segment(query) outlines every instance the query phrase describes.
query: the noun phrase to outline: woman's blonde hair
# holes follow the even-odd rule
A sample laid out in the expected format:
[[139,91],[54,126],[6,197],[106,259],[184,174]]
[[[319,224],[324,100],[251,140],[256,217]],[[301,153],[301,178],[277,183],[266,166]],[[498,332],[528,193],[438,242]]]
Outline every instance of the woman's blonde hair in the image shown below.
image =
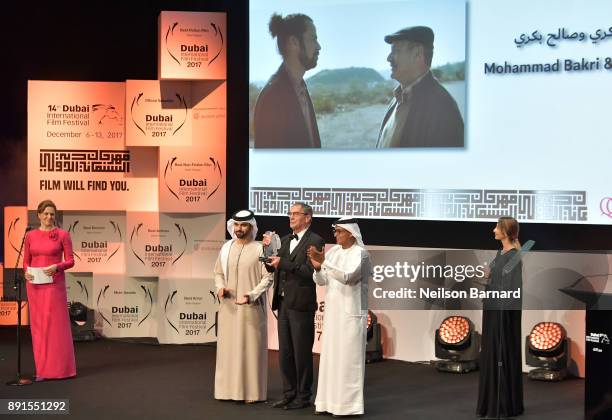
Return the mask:
[[497,224],[509,239],[515,249],[519,250],[521,246],[518,238],[519,236],[519,225],[518,221],[514,218],[509,216],[504,216],[499,218]]

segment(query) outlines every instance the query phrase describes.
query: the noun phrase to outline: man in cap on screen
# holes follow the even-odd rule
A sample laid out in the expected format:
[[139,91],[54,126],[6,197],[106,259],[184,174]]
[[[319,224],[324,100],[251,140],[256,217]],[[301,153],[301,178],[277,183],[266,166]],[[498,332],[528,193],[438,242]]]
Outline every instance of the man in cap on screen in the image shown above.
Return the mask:
[[391,51],[387,59],[391,66],[391,77],[399,82],[399,86],[394,90],[394,96],[381,125],[377,144],[377,148],[400,147],[464,147],[464,124],[455,100],[433,75],[430,68],[433,56],[434,42],[434,34],[431,28],[424,26],[415,26],[402,29],[384,38],[385,42],[391,45]]

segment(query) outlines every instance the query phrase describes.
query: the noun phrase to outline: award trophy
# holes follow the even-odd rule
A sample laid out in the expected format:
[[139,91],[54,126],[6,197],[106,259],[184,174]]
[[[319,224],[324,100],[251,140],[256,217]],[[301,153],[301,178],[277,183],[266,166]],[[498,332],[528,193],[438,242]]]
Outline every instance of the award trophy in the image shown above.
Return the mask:
[[281,243],[279,235],[270,231],[268,231],[263,234],[271,238],[270,245],[266,246],[264,244],[263,248],[264,256],[259,258],[260,261],[267,263],[270,261],[270,257],[278,255],[278,250],[280,249]]

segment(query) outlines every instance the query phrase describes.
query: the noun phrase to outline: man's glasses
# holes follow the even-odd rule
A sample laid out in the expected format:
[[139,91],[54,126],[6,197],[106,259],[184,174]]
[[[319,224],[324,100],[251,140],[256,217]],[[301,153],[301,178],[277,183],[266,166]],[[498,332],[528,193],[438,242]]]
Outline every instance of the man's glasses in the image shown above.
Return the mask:
[[287,215],[289,217],[301,215],[307,215],[306,213],[302,212],[288,212]]

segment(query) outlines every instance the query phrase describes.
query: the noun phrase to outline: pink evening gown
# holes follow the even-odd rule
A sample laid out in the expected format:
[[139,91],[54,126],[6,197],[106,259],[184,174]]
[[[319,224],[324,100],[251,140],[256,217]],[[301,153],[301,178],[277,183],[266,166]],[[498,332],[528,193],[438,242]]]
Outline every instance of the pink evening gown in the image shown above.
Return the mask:
[[29,266],[36,267],[46,267],[57,263],[57,271],[53,276],[53,282],[48,284],[33,284],[26,280],[27,293],[29,303],[30,325],[37,379],[55,379],[72,377],[76,375],[76,368],[69,314],[67,307],[67,296],[64,271],[74,266],[72,243],[69,233],[59,228],[55,228],[49,232],[37,229],[28,232],[25,238],[24,249],[24,270]]

